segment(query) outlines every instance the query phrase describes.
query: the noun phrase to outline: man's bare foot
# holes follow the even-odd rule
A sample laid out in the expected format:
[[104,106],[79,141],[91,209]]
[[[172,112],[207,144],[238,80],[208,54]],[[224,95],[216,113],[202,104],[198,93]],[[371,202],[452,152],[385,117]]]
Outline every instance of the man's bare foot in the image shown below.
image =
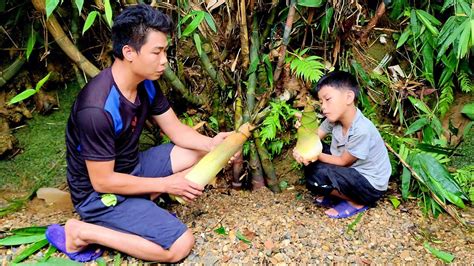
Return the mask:
[[81,239],[80,234],[81,230],[85,224],[85,223],[75,219],[71,219],[66,222],[65,227],[66,246],[66,250],[68,253],[72,253],[77,252],[85,248],[88,244],[88,243]]
[[[334,216],[339,214],[338,211],[333,208],[331,208],[327,210],[326,209],[325,213],[330,216]],[[351,201],[347,200],[348,203],[352,206],[357,209],[360,209],[364,207],[364,205],[361,205]]]

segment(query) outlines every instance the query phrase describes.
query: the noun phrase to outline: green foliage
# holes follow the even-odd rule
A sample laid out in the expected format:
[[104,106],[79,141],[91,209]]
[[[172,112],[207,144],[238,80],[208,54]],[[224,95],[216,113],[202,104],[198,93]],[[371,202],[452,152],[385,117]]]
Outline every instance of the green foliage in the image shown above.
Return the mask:
[[431,246],[428,242],[424,242],[424,244],[423,246],[432,254],[446,263],[451,263],[455,258],[455,256],[450,253],[443,251],[437,249]]
[[31,34],[29,36],[27,43],[26,57],[27,59],[28,60],[34,47],[36,42],[36,38],[37,34],[32,27]]
[[297,5],[307,7],[321,7],[324,2],[324,0],[297,0]]
[[474,204],[474,165],[469,165],[457,170],[453,175],[453,179],[457,182],[465,194],[467,194],[469,199],[472,204]]
[[179,24],[178,27],[185,24],[188,20],[192,18],[191,22],[187,26],[182,33],[183,34],[179,37],[187,37],[189,36],[196,30],[203,20],[205,20],[208,26],[215,32],[217,32],[217,29],[214,20],[208,12],[196,10],[191,12],[182,19]]
[[99,15],[101,14],[97,11],[91,11],[87,16],[85,23],[83,27],[82,34],[84,34],[93,24],[98,14]]
[[51,72],[44,77],[36,84],[35,89],[27,89],[21,93],[12,98],[9,102],[10,105],[13,104],[17,103],[26,99],[32,96],[38,92],[44,84],[45,83],[47,82],[51,74]]
[[304,57],[304,54],[309,50],[307,48],[300,51],[299,49],[294,52],[289,54],[286,59],[286,63],[290,63],[290,69],[295,73],[297,77],[305,81],[310,82],[315,82],[319,80],[322,76],[325,68],[324,64],[322,62],[322,58],[313,55],[313,56]]

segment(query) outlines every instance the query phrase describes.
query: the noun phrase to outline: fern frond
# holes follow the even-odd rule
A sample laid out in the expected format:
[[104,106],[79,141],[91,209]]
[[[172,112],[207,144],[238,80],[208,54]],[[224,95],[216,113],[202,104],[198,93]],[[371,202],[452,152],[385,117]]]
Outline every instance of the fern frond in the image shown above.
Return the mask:
[[458,74],[458,79],[461,90],[466,93],[473,92],[474,90],[474,83],[472,77],[465,71],[461,70]]
[[290,68],[295,75],[303,80],[307,82],[315,82],[319,80],[323,75],[324,65],[321,58],[317,56],[310,56],[305,58],[301,57],[295,57],[291,61]]
[[450,106],[454,99],[453,94],[454,83],[452,81],[447,83],[441,88],[441,93],[439,103],[439,112],[441,117],[443,117],[449,109]]

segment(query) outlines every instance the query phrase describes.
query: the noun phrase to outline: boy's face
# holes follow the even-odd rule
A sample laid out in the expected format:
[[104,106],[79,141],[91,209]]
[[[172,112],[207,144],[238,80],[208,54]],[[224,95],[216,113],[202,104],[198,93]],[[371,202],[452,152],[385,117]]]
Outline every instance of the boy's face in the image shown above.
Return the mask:
[[131,63],[132,69],[135,73],[141,76],[145,79],[156,80],[160,78],[164,71],[167,63],[167,50],[168,44],[167,35],[162,32],[153,30],[148,32],[145,43],[144,43],[139,52],[138,52],[133,49],[132,55],[132,59]]
[[334,122],[339,121],[344,114],[345,114],[349,107],[353,105],[354,97],[354,93],[350,90],[342,89],[338,89],[331,86],[323,86],[318,92],[318,97],[321,102],[321,109],[323,113],[330,122]]

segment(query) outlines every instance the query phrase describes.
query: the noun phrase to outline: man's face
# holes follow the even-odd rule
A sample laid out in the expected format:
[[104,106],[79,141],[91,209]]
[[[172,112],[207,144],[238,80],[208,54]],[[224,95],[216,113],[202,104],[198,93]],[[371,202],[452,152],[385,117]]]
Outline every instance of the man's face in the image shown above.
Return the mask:
[[141,76],[146,79],[152,80],[156,80],[160,78],[164,71],[167,63],[167,50],[168,44],[167,35],[162,32],[151,30],[147,35],[145,42],[141,48],[139,52],[135,52],[134,58],[132,61],[132,68],[135,73]]

